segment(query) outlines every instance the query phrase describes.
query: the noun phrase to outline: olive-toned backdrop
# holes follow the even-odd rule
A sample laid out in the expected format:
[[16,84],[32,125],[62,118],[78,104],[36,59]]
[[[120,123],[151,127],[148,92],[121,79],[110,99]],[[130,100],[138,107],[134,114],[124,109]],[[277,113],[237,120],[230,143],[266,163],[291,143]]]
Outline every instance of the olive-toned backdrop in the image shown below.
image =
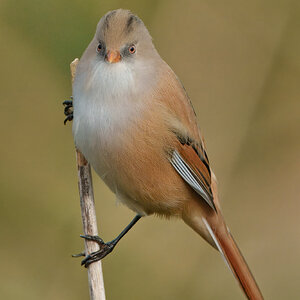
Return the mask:
[[[62,101],[71,95],[69,64],[75,57],[79,57],[92,37],[99,18],[108,10],[121,7],[130,9],[142,18],[152,34],[157,49],[182,80],[194,104],[202,130],[205,136],[210,160],[219,181],[224,214],[233,233],[267,299],[298,299],[300,295],[299,275],[300,263],[299,197],[300,143],[300,1],[279,0],[179,1],[165,0],[161,1],[31,0],[0,0],[0,160],[0,232],[1,236],[0,257],[0,299],[88,299],[88,291],[86,270],[80,267],[79,260],[73,259],[69,255],[82,251],[83,243],[78,234],[82,234],[74,150],[70,124],[64,127]],[[120,244],[112,255],[104,259],[103,264],[107,298],[115,300],[140,299],[243,299],[240,289],[218,254],[182,222],[149,217],[141,221]],[[114,196],[95,175],[94,178],[97,214],[102,238],[111,240],[130,220],[134,214],[126,208],[115,204]]]

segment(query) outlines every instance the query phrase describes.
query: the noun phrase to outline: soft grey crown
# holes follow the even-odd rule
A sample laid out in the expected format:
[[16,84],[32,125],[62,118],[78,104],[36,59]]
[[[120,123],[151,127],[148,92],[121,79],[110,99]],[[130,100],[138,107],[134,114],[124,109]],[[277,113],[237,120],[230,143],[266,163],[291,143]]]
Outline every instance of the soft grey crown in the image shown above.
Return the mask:
[[122,58],[129,56],[127,50],[130,45],[134,45],[136,48],[137,59],[142,57],[147,58],[157,54],[152,42],[152,39],[147,29],[141,19],[128,10],[118,9],[109,12],[101,18],[98,24],[94,40],[94,46],[97,46],[97,43],[103,43],[103,48],[107,51],[120,51]]

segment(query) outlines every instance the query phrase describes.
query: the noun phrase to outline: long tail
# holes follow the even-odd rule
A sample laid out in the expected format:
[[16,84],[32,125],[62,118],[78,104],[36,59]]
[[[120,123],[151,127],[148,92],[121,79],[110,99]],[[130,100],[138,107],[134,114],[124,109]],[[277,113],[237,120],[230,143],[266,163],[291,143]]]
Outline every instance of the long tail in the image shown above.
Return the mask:
[[222,230],[218,230],[214,232],[209,224],[205,218],[202,219],[205,225],[226,263],[238,281],[240,285],[248,299],[253,300],[259,300],[264,299],[257,284],[245,260],[233,238],[227,228],[223,228]]

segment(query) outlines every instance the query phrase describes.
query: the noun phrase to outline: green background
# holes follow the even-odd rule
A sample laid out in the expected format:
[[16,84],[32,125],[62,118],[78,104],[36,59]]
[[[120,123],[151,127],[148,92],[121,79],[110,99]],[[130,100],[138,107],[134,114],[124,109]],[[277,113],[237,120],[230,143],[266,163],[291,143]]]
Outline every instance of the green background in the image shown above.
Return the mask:
[[[0,257],[0,299],[88,299],[87,276],[79,261],[69,256],[83,250],[83,243],[78,234],[82,233],[74,149],[70,124],[64,127],[62,101],[71,95],[69,64],[75,57],[79,57],[92,37],[99,18],[108,10],[121,7],[130,9],[142,18],[152,34],[157,49],[182,80],[194,104],[202,130],[206,138],[210,160],[219,182],[224,215],[264,294],[266,299],[298,299],[300,295],[299,274],[300,232],[299,228],[300,110],[300,6],[299,1],[278,0],[180,1],[158,1],[0,0],[0,159],[0,232],[1,236]],[[103,265],[107,299],[244,299],[238,285],[218,254],[181,221],[166,221],[152,216],[141,221],[120,244],[112,255],[104,259]],[[116,205],[114,197],[99,179],[94,176],[96,204],[99,229],[104,240],[111,240],[135,215],[125,207]]]

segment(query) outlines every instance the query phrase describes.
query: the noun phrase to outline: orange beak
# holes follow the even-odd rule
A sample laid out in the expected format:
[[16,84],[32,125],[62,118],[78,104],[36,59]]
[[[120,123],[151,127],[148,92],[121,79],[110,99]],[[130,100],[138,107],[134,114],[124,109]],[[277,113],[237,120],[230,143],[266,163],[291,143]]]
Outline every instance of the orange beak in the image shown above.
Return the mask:
[[117,51],[108,51],[106,56],[106,60],[110,63],[116,63],[120,61],[121,60],[121,56],[119,52]]

